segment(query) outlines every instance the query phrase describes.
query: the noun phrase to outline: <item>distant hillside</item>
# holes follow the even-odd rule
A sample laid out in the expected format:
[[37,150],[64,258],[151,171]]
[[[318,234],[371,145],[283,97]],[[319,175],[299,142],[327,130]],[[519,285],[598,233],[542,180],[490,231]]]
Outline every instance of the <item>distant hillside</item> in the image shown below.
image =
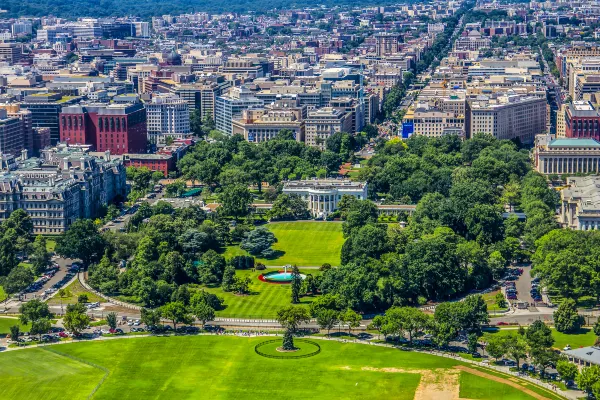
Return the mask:
[[[123,16],[131,15],[143,17],[149,17],[167,14],[174,15],[195,12],[228,12],[266,11],[275,8],[290,8],[306,6],[320,6],[375,4],[374,0],[298,0],[294,1],[278,0],[238,0],[234,1],[220,0],[209,1],[205,0],[54,0],[1,0],[0,8],[9,11],[0,16],[5,17],[42,16],[51,15],[67,18],[74,18],[84,16],[94,17]],[[375,2],[379,5],[392,3],[392,0],[384,0]]]

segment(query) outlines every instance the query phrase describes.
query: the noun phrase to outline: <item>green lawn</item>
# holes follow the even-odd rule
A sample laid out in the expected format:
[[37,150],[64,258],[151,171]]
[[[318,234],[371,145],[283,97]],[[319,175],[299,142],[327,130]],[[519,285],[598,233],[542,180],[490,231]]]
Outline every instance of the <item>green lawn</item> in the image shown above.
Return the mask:
[[492,381],[463,371],[460,375],[460,398],[465,399],[491,399],[496,398],[500,399],[521,400],[533,400],[533,397],[517,389],[499,382]]
[[500,308],[496,303],[495,295],[496,296],[501,291],[496,291],[490,292],[482,295],[483,298],[486,303],[488,311],[490,312],[504,310],[508,309],[506,308]]
[[[568,343],[573,348],[591,346],[595,343],[596,337],[591,329],[587,328],[583,328],[577,333],[569,334],[561,333],[552,328],[551,327],[553,336],[555,340],[553,347],[560,349],[564,348]],[[512,333],[517,333],[517,329],[502,329],[495,331],[486,331],[486,333],[493,333],[506,335]]]
[[0,336],[4,337],[5,336],[10,333],[10,327],[11,327],[15,325],[19,325],[22,333],[30,330],[30,324],[24,325],[20,324],[20,322],[18,318],[6,317],[0,317]]
[[[315,222],[279,222],[266,225],[269,230],[273,232],[278,241],[272,248],[281,254],[276,258],[267,260],[260,259],[256,260],[270,266],[281,266],[289,264],[301,266],[319,266],[326,263],[336,266],[340,264],[341,248],[344,242],[342,234],[342,224],[337,222],[313,221]],[[229,246],[225,252],[226,258],[248,254],[237,246]]]
[[56,241],[53,239],[47,239],[46,242],[46,249],[49,251],[53,252],[55,249],[56,245]]
[[[412,400],[422,376],[409,370],[435,370],[434,380],[444,379],[444,371],[460,363],[450,359],[380,347],[317,340],[322,350],[320,354],[310,358],[281,360],[262,357],[254,353],[254,345],[269,338],[253,338],[222,336],[179,336],[175,337],[156,337],[73,343],[36,349],[27,349],[0,354],[0,398],[5,399],[100,399],[258,399],[385,399]],[[510,387],[461,372],[460,397],[483,400],[507,399],[530,400],[527,396]]]
[[[226,308],[216,313],[218,317],[245,318],[275,318],[278,309],[291,304],[291,292],[290,285],[286,284],[275,284],[263,282],[258,279],[259,275],[277,269],[267,269],[267,270],[254,272],[246,270],[239,270],[235,272],[239,276],[248,276],[251,280],[250,288],[251,294],[243,296],[237,295],[230,292],[225,292],[219,287],[216,288],[204,287],[204,290],[216,294],[224,299]],[[306,296],[301,299],[301,304],[308,305],[313,301],[314,297]],[[301,273],[317,275],[322,272],[311,269],[309,270],[301,270]]]
[[103,302],[104,300],[100,297],[86,290],[77,279],[69,285],[64,289],[68,289],[70,296],[66,296],[61,299],[58,293],[48,301],[48,305],[60,305],[62,300],[63,305],[76,303],[80,294],[88,294],[88,302]]
[[5,300],[7,296],[2,286],[0,286],[0,301],[1,301]]

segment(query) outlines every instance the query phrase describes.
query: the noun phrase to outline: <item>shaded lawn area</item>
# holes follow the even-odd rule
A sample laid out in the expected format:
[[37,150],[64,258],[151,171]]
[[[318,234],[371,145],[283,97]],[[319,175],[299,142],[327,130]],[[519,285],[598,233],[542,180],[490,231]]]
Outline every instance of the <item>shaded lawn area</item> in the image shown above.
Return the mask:
[[[498,311],[502,310],[503,311],[508,309],[506,308],[500,308],[496,303],[495,295],[496,296],[498,292],[499,294],[501,290],[499,290],[491,292],[481,295],[486,303],[488,311]],[[508,304],[508,299],[507,302]]]
[[[591,346],[596,342],[596,337],[591,328],[583,328],[576,333],[572,333],[570,334],[558,332],[555,328],[551,328],[553,336],[555,340],[553,347],[562,350],[567,344],[574,348]],[[511,333],[517,333],[517,329],[512,329],[504,328],[506,329],[490,330],[486,330],[485,333],[489,333],[507,335]]]
[[[32,326],[30,324],[24,325],[21,324],[18,318],[4,317],[0,317],[0,336],[4,337],[10,333],[10,327],[17,325],[20,327],[21,332],[28,332]],[[1,377],[1,372],[0,375]]]
[[[291,290],[289,284],[276,284],[259,281],[260,274],[278,270],[276,268],[253,272],[249,270],[237,270],[235,275],[243,277],[247,276],[251,279],[249,295],[237,295],[231,292],[225,292],[219,287],[210,287],[202,286],[203,289],[224,299],[226,309],[215,312],[218,317],[243,318],[263,318],[274,319],[279,308],[286,306],[291,305]],[[300,305],[307,306],[317,297],[310,296],[303,296]],[[319,270],[301,270],[299,271],[304,274],[311,274],[314,276],[321,274]]]
[[53,239],[47,239],[46,242],[46,247],[47,251],[54,252],[55,250],[56,245],[56,241]]
[[[257,259],[257,262],[261,262],[268,266],[296,265],[301,266],[320,266],[326,262],[334,266],[340,265],[341,250],[344,240],[342,233],[342,224],[338,222],[310,221],[312,222],[279,222],[267,224],[266,227],[274,234],[278,241],[272,248],[280,253],[273,259]],[[236,246],[227,246],[224,255],[228,259],[237,255],[247,255],[248,253]]]
[[0,301],[2,301],[6,299],[7,295],[4,290],[2,286],[0,286]]
[[502,383],[497,382],[462,371],[460,372],[460,398],[465,399],[499,399],[522,400],[533,400],[533,397],[517,389]]
[[[79,295],[84,294],[88,294],[88,302],[102,302],[105,300],[100,297],[86,290],[77,279],[65,288],[70,292],[71,296],[67,296],[62,298],[62,305],[77,303]],[[57,292],[48,302],[49,305],[61,305],[61,299]]]
[[[214,336],[179,336],[175,337],[156,337],[69,344],[51,347],[57,351],[106,368],[111,372],[94,395],[93,399],[261,399],[383,399],[412,400],[420,380],[420,374],[396,373],[362,369],[366,367],[416,369],[450,368],[458,362],[434,356],[379,347],[334,342],[318,341],[323,351],[315,357],[293,360],[281,360],[262,357],[254,353],[254,345],[269,338],[257,338]],[[0,371],[8,370],[9,379],[4,379],[0,389],[0,398],[23,399],[85,399],[103,375],[85,364],[75,363],[70,358],[57,356],[42,349],[27,349],[3,354],[0,358]],[[286,372],[293,362],[293,373]]]

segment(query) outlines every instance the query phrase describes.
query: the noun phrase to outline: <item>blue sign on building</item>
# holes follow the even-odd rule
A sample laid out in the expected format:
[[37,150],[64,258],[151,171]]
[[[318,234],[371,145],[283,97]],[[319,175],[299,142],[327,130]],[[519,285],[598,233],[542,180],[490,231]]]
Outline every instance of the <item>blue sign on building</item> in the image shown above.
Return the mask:
[[414,132],[414,123],[411,121],[407,121],[409,122],[403,122],[402,125],[402,138],[405,139],[409,138]]
[[249,142],[253,142],[255,141],[254,136],[254,134],[252,133],[248,133],[248,140]]

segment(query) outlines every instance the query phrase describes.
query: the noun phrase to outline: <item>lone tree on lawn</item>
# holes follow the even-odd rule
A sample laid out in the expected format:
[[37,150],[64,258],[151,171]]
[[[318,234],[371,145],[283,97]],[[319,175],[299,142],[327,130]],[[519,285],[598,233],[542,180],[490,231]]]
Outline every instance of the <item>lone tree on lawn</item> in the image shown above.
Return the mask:
[[339,323],[340,319],[340,314],[337,310],[322,308],[318,310],[316,316],[318,325],[322,329],[326,329],[328,337],[330,335],[330,331],[335,325]]
[[285,330],[283,341],[283,350],[295,350],[293,339],[293,335],[297,330],[298,326],[303,322],[308,322],[310,319],[310,315],[307,308],[290,306],[279,309],[277,313],[277,320]]
[[161,307],[160,310],[161,316],[173,322],[173,330],[176,331],[176,324],[179,323],[187,324],[192,322],[193,319],[186,307],[182,302],[170,302]]

